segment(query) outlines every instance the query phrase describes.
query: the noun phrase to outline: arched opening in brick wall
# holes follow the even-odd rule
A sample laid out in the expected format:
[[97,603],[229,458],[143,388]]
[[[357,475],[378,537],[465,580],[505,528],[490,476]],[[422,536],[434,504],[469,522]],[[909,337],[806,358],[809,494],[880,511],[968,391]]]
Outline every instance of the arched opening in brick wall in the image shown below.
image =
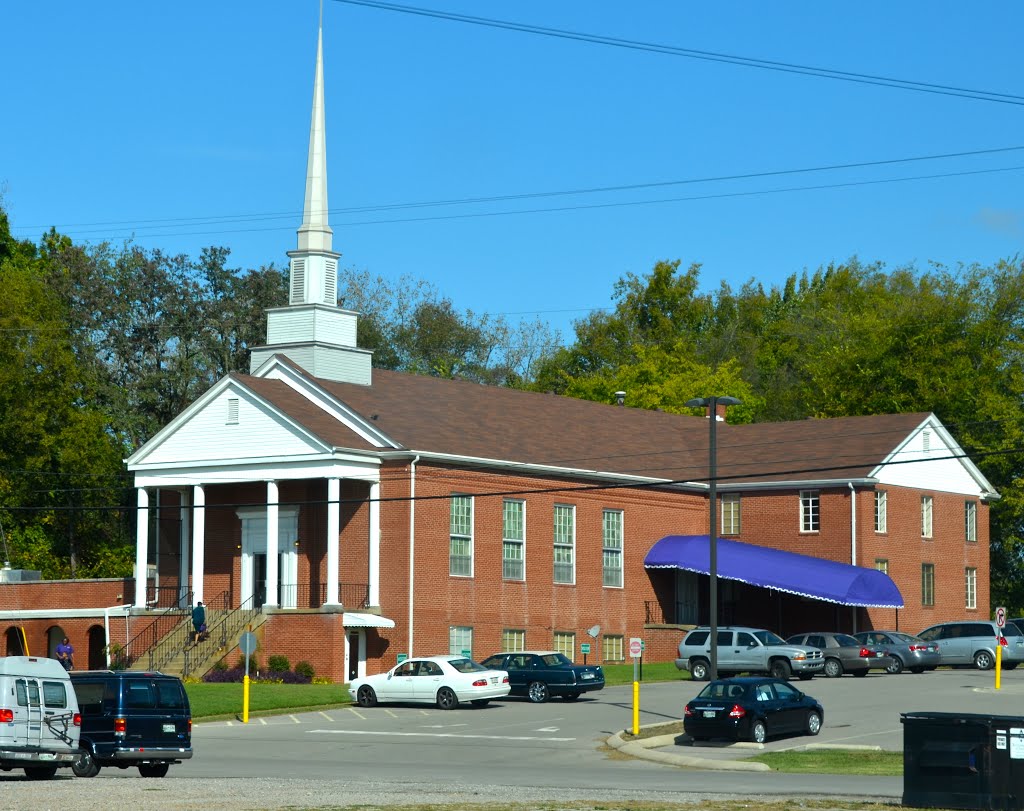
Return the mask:
[[88,666],[89,670],[104,669],[107,667],[105,648],[106,644],[105,632],[103,626],[99,625],[93,625],[88,630],[87,634],[88,656]]
[[21,630],[17,627],[10,627],[6,630],[5,637],[6,644],[5,647],[5,656],[15,656],[26,655],[23,636]]
[[[63,628],[58,625],[56,625],[47,630],[47,647],[48,651],[46,655],[51,658],[56,658],[56,648],[67,635]],[[74,645],[74,641],[70,644]]]

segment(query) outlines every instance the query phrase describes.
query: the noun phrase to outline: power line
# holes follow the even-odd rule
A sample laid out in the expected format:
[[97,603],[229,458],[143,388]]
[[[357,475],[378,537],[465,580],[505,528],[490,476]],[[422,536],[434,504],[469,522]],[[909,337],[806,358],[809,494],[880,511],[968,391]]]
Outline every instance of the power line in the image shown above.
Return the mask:
[[[885,166],[958,158],[1000,154],[1024,150],[1024,145],[1010,146],[866,161],[860,161],[776,170],[763,170],[733,174],[569,189],[445,199],[355,206],[327,209],[330,216],[349,214],[501,202],[662,188],[674,186],[756,179]],[[85,229],[97,226],[152,226],[162,228],[170,228],[187,225],[225,224],[299,218],[302,211],[138,220],[54,224],[59,228]],[[18,232],[52,227],[48,225],[29,225],[11,229]],[[258,230],[290,230],[293,225],[284,226]],[[87,230],[75,230],[76,234],[95,233]]]
[[335,0],[336,2],[476,25],[596,44],[740,66],[890,88],[984,101],[1024,106],[1024,96],[903,79],[887,76],[845,71],[694,49],[567,30],[402,5],[378,0]]

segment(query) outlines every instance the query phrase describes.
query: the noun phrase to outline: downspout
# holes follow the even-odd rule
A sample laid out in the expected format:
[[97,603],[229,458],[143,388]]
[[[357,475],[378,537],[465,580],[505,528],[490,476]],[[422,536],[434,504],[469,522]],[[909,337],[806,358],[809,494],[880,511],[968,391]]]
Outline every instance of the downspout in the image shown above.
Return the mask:
[[408,654],[410,658],[414,655],[413,648],[414,626],[414,590],[415,568],[415,475],[416,465],[420,458],[418,453],[410,464],[410,498],[409,521],[409,583],[408,606]]
[[[850,491],[851,501],[851,565],[857,566],[856,521],[856,491],[852,482],[848,482],[848,486]],[[857,633],[857,608],[852,606],[852,632]]]
[[107,670],[110,669],[111,660],[110,653],[110,611],[117,609],[125,611],[126,623],[126,646],[128,641],[128,617],[130,614],[130,609],[123,604],[103,608],[104,616],[105,652]]

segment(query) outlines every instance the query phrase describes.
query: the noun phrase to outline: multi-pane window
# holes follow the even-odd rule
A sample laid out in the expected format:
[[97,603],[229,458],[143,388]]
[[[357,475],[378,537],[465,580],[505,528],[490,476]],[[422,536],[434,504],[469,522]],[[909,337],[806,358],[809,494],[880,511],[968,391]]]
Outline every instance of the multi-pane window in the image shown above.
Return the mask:
[[472,577],[472,497],[463,495],[451,496],[450,517],[450,575]]
[[887,491],[875,491],[874,496],[874,529],[876,533],[885,533],[887,530]]
[[502,651],[514,652],[525,650],[525,630],[517,629],[504,629],[502,632],[502,640],[501,647]]
[[922,605],[927,606],[933,606],[934,602],[935,568],[933,563],[923,563],[921,568],[922,578]]
[[525,502],[516,500],[504,500],[503,505],[503,578],[511,580],[525,580],[524,560],[525,556]]
[[883,573],[888,574],[889,563],[888,559],[876,558],[875,563],[875,569]]
[[721,535],[739,535],[741,527],[740,494],[724,494],[721,498]]
[[929,495],[921,495],[921,533],[923,538],[932,538],[933,528],[933,497]]
[[554,583],[574,584],[575,508],[571,505],[554,505]]
[[571,660],[574,660],[575,654],[575,634],[568,632],[555,632],[553,639],[553,647],[555,651],[563,654]]
[[604,510],[603,515],[603,586],[623,587],[623,512],[616,510]]
[[623,637],[620,635],[606,635],[601,638],[602,652],[602,660],[606,662],[616,662],[624,660],[624,653]]
[[977,506],[975,501],[965,501],[965,539],[969,542],[977,542]]
[[820,530],[820,493],[816,490],[802,490],[800,493],[800,528],[802,532],[816,532]]
[[473,631],[472,627],[466,626],[450,626],[450,644],[449,655],[464,656],[468,658],[472,658],[472,651],[473,647],[472,642]]
[[977,609],[977,569],[973,567],[967,567],[965,570],[965,594],[966,598],[965,605],[967,609]]

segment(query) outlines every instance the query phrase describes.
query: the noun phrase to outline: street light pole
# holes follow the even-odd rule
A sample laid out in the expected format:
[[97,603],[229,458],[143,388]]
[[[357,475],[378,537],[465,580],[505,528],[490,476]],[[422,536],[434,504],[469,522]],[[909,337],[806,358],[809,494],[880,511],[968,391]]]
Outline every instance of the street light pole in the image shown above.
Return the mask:
[[710,662],[709,678],[713,680],[718,678],[718,660],[717,643],[718,631],[717,544],[717,405],[738,405],[742,402],[736,398],[728,396],[712,396],[704,398],[695,398],[684,403],[688,407],[704,407],[708,409],[709,426],[709,499],[710,511],[709,534],[709,622]]

